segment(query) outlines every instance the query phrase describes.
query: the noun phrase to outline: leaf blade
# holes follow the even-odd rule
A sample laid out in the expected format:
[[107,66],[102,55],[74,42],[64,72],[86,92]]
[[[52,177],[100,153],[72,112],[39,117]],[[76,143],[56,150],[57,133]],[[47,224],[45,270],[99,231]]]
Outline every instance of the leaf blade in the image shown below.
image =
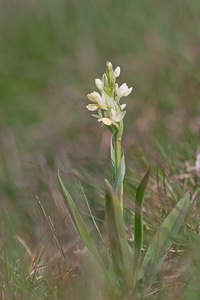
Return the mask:
[[139,263],[141,254],[141,250],[143,241],[143,220],[142,209],[143,205],[144,195],[148,182],[150,174],[150,168],[149,168],[146,173],[139,185],[139,186],[136,193],[136,200],[135,219],[134,233],[135,241],[135,245],[134,260],[134,264],[135,272],[137,272],[137,270]]
[[58,172],[58,179],[61,190],[66,201],[67,207],[68,207],[73,220],[75,224],[79,234],[82,240],[85,245],[96,258],[103,267],[103,263],[101,258],[96,247],[95,243],[90,235],[84,222],[70,194],[66,188],[65,187],[60,176],[59,171]]
[[155,275],[160,265],[163,261],[165,257],[167,252],[170,248],[184,220],[185,215],[190,203],[190,197],[188,192],[177,204],[172,210],[163,222],[158,230],[154,236],[152,241],[148,248],[143,260],[138,279],[142,279],[145,275],[147,283],[151,281]]

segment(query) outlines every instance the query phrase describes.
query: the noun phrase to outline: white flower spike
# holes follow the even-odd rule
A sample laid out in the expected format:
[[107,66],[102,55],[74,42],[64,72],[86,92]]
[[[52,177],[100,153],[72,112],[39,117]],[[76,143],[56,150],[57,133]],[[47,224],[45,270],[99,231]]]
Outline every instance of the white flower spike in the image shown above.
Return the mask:
[[132,87],[128,88],[127,84],[125,83],[120,86],[120,88],[116,82],[116,78],[120,77],[120,67],[118,66],[113,70],[112,62],[107,62],[107,69],[103,76],[101,81],[99,78],[95,79],[95,84],[98,89],[101,93],[95,92],[95,91],[87,95],[88,99],[93,103],[86,106],[89,111],[98,111],[98,114],[92,115],[98,119],[98,122],[100,122],[104,125],[113,127],[114,126],[117,130],[122,121],[126,113],[127,112],[123,111],[127,104],[120,104],[119,101],[121,97],[127,96],[132,92]]

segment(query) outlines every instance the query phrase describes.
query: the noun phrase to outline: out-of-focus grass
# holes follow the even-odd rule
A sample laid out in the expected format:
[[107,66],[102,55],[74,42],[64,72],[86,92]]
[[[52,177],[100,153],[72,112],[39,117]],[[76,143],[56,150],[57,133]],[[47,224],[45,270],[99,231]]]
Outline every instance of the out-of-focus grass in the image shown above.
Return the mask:
[[[53,279],[40,283],[39,293],[33,287],[26,287],[30,260],[24,260],[24,249],[14,238],[15,234],[21,235],[35,252],[42,239],[46,240],[45,232],[46,224],[34,199],[34,194],[39,194],[49,214],[53,216],[59,236],[64,246],[74,235],[73,225],[66,233],[64,221],[60,222],[60,215],[65,220],[58,199],[54,175],[57,168],[64,172],[73,192],[77,194],[77,201],[81,201],[80,191],[72,184],[77,176],[81,177],[87,173],[85,186],[90,200],[95,199],[100,207],[102,200],[94,190],[91,178],[95,178],[95,187],[103,185],[103,178],[109,174],[108,155],[109,135],[92,120],[85,108],[86,102],[86,94],[95,87],[90,83],[103,72],[106,60],[110,60],[116,65],[120,65],[123,71],[122,76],[130,86],[134,85],[134,93],[129,97],[125,125],[124,146],[129,164],[129,168],[134,170],[136,180],[148,164],[156,168],[156,164],[168,174],[174,188],[180,196],[185,186],[194,192],[198,188],[199,180],[194,168],[198,146],[200,122],[199,90],[200,46],[200,2],[196,0],[154,1],[141,0],[87,1],[58,0],[60,1],[1,1],[0,6],[0,187],[2,214],[2,240],[1,263],[5,272],[13,272],[13,276],[1,274],[2,287],[3,291],[6,285],[5,281],[19,273],[19,282],[14,284],[12,279],[10,297],[18,297],[26,289],[28,294],[23,297],[31,300],[30,289],[36,299],[59,299],[62,290],[55,292]],[[195,240],[198,233],[198,199],[195,210],[190,214],[194,217],[187,219],[188,228],[195,233]],[[185,297],[195,294],[196,283],[194,279]],[[191,274],[199,274],[194,263],[190,269]],[[51,242],[47,247],[47,253],[54,253]],[[198,258],[199,247],[195,248],[193,258]],[[13,295],[15,287],[19,283],[17,295]],[[55,285],[57,289],[62,284],[58,279]],[[164,198],[157,202],[162,206]],[[54,279],[60,272],[56,270]],[[101,209],[97,214],[102,217]],[[192,257],[189,250],[188,257]]]

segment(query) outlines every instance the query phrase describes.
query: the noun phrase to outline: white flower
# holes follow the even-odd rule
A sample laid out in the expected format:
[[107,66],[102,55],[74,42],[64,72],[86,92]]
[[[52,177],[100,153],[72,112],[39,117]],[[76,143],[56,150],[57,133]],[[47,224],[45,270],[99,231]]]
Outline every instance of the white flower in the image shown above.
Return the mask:
[[119,89],[120,90],[120,94],[121,98],[123,95],[124,97],[129,95],[132,91],[132,87],[130,88],[129,89],[126,83],[125,83],[121,85]]
[[91,93],[87,95],[88,99],[93,102],[96,103],[98,103],[100,101],[101,97],[99,93],[94,91],[94,92]]
[[120,71],[121,71],[119,66],[115,68],[117,69],[114,70],[115,79],[116,78],[120,76]]
[[96,104],[89,104],[85,107],[90,111],[95,111],[100,107]]
[[118,127],[118,123],[123,119],[126,113],[125,111],[119,111],[116,109],[113,108],[109,111],[104,112],[104,116],[101,111],[102,110],[98,110],[98,115],[92,115],[92,116],[97,118],[98,120],[98,122],[102,122],[104,124],[108,126],[113,125],[117,127]]
[[[87,95],[88,99],[93,103],[87,105],[86,108],[90,111],[98,111],[98,113],[91,116],[95,116],[102,125],[119,127],[119,123],[121,122],[124,117],[126,113],[124,110],[127,104],[120,104],[120,98],[127,96],[131,93],[132,89],[128,87],[126,83],[122,84],[120,88],[116,82],[116,78],[120,76],[121,69],[118,65],[114,70],[111,62],[107,62],[107,71],[103,74],[102,80],[98,78],[95,79],[95,84],[99,91],[99,93],[95,91]],[[114,94],[113,91],[113,85],[114,87]]]
[[97,88],[101,91],[103,90],[103,84],[104,86],[102,79],[101,81],[98,77],[96,80],[95,78],[95,84]]
[[122,120],[126,113],[125,111],[121,112],[119,112],[115,109],[111,109],[109,117],[110,117],[111,122],[120,122]]
[[100,109],[107,110],[107,105],[106,100],[104,94],[102,94],[102,96],[98,93],[94,91],[94,92],[91,93],[87,95],[88,99],[93,102],[95,103],[91,104],[90,104],[86,106],[87,109],[91,111],[97,111],[95,110]]

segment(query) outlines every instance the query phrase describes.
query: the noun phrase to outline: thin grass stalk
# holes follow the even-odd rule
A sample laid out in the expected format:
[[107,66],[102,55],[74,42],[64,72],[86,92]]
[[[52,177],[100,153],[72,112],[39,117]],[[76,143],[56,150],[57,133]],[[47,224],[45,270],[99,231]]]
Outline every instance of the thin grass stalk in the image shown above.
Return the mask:
[[96,229],[104,245],[105,245],[105,243],[103,237],[97,224],[94,216],[91,209],[86,196],[83,188],[81,182],[79,182],[80,184],[81,190],[83,194],[84,198],[86,202],[87,207],[91,218]]
[[56,231],[52,221],[50,217],[51,216],[47,216],[46,212],[40,201],[38,197],[36,195],[36,197],[38,204],[40,207],[47,221],[53,236],[58,248],[60,252],[62,257],[63,257],[64,262],[67,269],[68,271],[69,269],[69,265],[65,256],[64,252],[60,243],[57,237]]

